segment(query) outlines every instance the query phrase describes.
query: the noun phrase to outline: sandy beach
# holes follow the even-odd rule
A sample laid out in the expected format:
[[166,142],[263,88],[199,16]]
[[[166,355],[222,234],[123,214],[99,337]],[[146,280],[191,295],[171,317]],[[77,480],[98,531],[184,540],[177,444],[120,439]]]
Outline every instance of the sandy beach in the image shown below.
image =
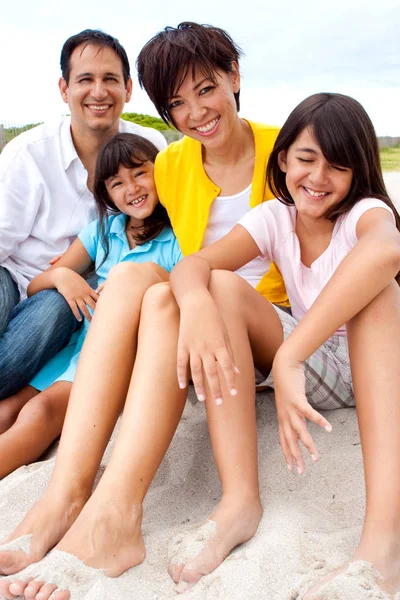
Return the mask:
[[[334,428],[330,434],[311,424],[310,428],[321,454],[320,462],[314,464],[308,458],[306,473],[300,476],[288,472],[279,447],[276,416],[273,394],[265,392],[256,396],[259,440],[259,465],[262,500],[265,512],[257,533],[251,541],[235,550],[215,572],[203,578],[193,589],[181,596],[193,600],[300,600],[304,591],[327,572],[346,562],[358,542],[364,513],[364,487],[361,451],[355,409],[346,409],[325,413]],[[61,553],[48,556],[45,566],[55,583],[69,581],[73,600],[169,600],[177,597],[175,586],[167,572],[168,558],[177,536],[188,532],[205,521],[220,497],[220,488],[209,441],[204,405],[196,401],[192,389],[184,414],[175,437],[151,487],[145,503],[144,532],[147,554],[146,562],[115,579],[108,579],[100,573],[86,568],[75,559]],[[54,464],[54,447],[45,460],[18,470],[0,482],[0,539],[4,539],[15,527],[46,487]],[[364,564],[354,566],[356,573],[343,575],[341,580],[318,596],[318,600],[388,600],[388,596],[377,588],[377,575]],[[392,196],[400,205],[400,173],[384,175]],[[103,459],[102,469],[106,465],[112,446],[112,440]],[[38,567],[32,567],[28,574],[35,575]]]

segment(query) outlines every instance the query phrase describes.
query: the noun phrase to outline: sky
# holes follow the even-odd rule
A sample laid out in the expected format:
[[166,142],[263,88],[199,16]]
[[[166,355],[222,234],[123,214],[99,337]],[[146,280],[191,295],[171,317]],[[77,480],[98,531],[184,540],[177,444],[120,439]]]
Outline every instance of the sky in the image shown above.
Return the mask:
[[59,57],[62,45],[69,36],[87,28],[98,28],[118,38],[127,51],[131,64],[134,87],[132,99],[124,110],[157,115],[154,107],[136,82],[135,59],[141,48],[150,38],[167,25],[175,26],[184,20],[211,24],[226,29],[246,53],[241,62],[241,116],[269,124],[282,125],[291,110],[303,99],[312,93],[327,91],[344,93],[352,96],[361,102],[371,117],[378,135],[400,136],[400,0],[308,0],[304,2],[297,0],[196,0],[151,0],[147,2],[132,0],[107,1],[103,0],[20,0],[16,2],[0,0],[0,60],[1,70],[0,105],[0,121],[17,125],[54,119],[68,112],[68,107],[61,100],[57,84],[60,76]]

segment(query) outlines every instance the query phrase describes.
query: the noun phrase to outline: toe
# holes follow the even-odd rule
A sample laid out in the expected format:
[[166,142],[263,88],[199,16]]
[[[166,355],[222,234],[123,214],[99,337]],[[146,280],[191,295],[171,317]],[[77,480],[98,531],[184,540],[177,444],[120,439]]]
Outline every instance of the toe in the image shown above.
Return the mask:
[[70,600],[70,594],[67,590],[63,590],[61,591],[56,591],[50,596],[49,600]]
[[181,575],[184,568],[184,565],[182,564],[170,562],[168,566],[168,572],[171,577],[176,584],[178,584],[181,578]]
[[15,597],[21,596],[22,595],[29,584],[29,581],[18,580],[14,580],[9,586],[9,590],[14,596]]
[[[44,584],[40,589],[34,598],[34,600],[48,600],[52,593],[53,594],[57,589],[57,585],[51,584]],[[26,598],[25,596],[26,600],[28,600],[27,596]]]
[[37,594],[43,586],[45,582],[36,580],[31,580],[26,586],[24,590],[20,591],[24,593],[24,596],[26,600],[34,600]]
[[9,588],[10,586],[10,582],[5,580],[1,580],[3,581],[0,581],[0,596],[6,600],[14,600],[17,596],[11,593]]

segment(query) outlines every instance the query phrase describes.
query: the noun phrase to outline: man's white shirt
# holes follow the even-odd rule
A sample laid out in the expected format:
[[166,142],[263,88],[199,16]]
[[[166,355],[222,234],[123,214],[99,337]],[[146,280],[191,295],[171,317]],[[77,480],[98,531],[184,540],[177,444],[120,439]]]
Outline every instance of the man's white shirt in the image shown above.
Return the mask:
[[[87,187],[87,172],[78,156],[72,140],[69,116],[56,123],[40,125],[20,135],[7,144],[0,156],[0,265],[8,270],[17,284],[22,299],[26,297],[26,289],[31,279],[49,266],[49,260],[65,251],[84,227],[96,217],[94,197]],[[138,134],[154,143],[161,151],[166,145],[165,139],[159,131],[129,122],[120,119],[119,131]]]

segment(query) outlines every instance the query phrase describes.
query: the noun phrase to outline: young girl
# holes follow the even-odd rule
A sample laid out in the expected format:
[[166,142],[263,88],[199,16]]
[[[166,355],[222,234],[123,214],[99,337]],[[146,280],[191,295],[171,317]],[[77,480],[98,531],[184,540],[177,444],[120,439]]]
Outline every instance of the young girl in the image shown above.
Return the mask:
[[[99,155],[96,167],[94,194],[100,218],[85,228],[68,250],[53,267],[33,279],[28,288],[28,295],[32,295],[44,289],[55,288],[63,295],[78,320],[85,318],[83,328],[74,335],[69,345],[48,363],[31,382],[29,386],[14,396],[2,402],[9,410],[9,422],[3,424],[0,439],[0,479],[21,465],[35,461],[60,434],[81,348],[100,292],[111,269],[118,263],[135,262],[137,268],[128,274],[137,280],[137,289],[132,307],[132,318],[138,322],[142,298],[149,286],[168,279],[168,274],[181,256],[179,246],[171,229],[166,211],[159,203],[153,176],[155,159],[158,150],[151,142],[135,134],[118,134],[106,144]],[[80,275],[94,263],[98,278],[98,288],[95,292]]]
[[[396,280],[400,267],[399,217],[386,192],[381,173],[377,141],[371,121],[358,102],[340,94],[325,94],[310,96],[294,110],[280,132],[268,164],[268,180],[278,200],[262,204],[240,220],[238,225],[218,243],[182,261],[171,275],[171,285],[180,308],[181,321],[178,355],[178,376],[181,387],[186,387],[188,360],[199,400],[206,398],[212,440],[223,487],[223,499],[211,518],[216,524],[216,534],[196,560],[185,566],[178,558],[171,563],[171,574],[186,589],[204,575],[203,563],[210,572],[232,548],[232,533],[228,526],[241,518],[234,506],[246,485],[249,501],[246,508],[247,522],[252,521],[254,531],[261,515],[258,494],[256,435],[253,402],[253,359],[262,372],[272,371],[277,407],[281,445],[289,470],[305,471],[299,441],[303,443],[315,462],[320,457],[306,425],[307,418],[330,432],[331,426],[317,410],[356,405],[363,451],[367,500],[365,521],[360,542],[351,560],[371,562],[384,576],[384,588],[392,593],[400,590],[400,292]],[[284,278],[291,305],[292,315],[269,303],[235,275],[218,269],[234,270],[259,255],[276,263]],[[319,585],[305,596],[313,599]]]

